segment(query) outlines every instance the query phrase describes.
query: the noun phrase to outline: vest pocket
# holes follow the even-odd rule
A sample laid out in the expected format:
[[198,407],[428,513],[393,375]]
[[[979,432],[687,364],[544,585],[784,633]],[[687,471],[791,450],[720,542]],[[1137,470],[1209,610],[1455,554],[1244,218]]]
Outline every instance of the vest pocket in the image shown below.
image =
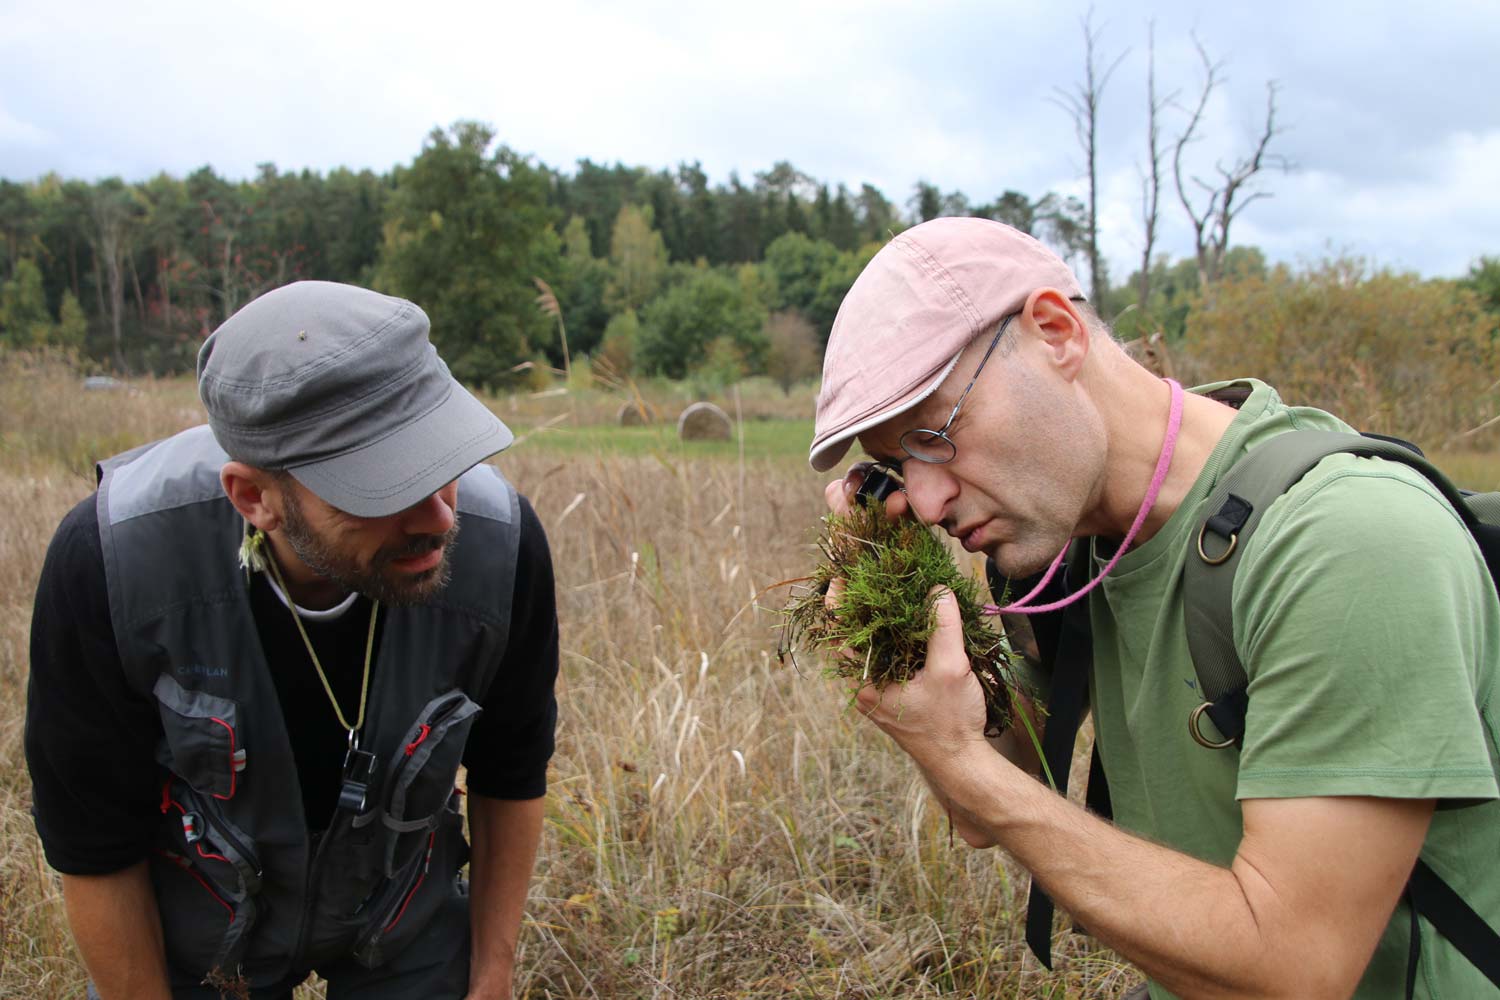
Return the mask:
[[186,690],[170,674],[161,674],[152,690],[158,701],[169,759],[162,762],[175,774],[197,791],[223,801],[232,798],[237,790],[238,776],[246,765],[246,753],[239,737],[236,702],[204,692]]
[[361,963],[379,965],[427,923],[438,904],[451,890],[453,879],[468,857],[454,782],[471,726],[481,708],[458,689],[438,696],[425,705],[391,752],[367,811],[357,814],[339,809],[316,856],[312,878],[315,907],[305,958],[311,961],[353,953]]
[[260,889],[262,873],[250,839],[224,818],[216,802],[200,794],[181,781],[170,777],[163,786],[161,808],[165,823],[162,839],[152,858],[152,871],[168,956],[175,966],[198,974],[218,970],[231,975],[241,963],[256,914],[255,898]]
[[389,767],[381,797],[381,822],[387,831],[384,865],[386,877],[393,878],[431,845],[430,834],[436,830],[450,802],[467,737],[480,707],[457,689],[433,699],[423,709],[403,739],[402,745]]
[[365,923],[356,939],[352,954],[356,961],[368,968],[377,968],[411,943],[430,921],[433,915],[454,891],[456,874],[468,860],[468,846],[462,834],[463,818],[458,806],[460,794],[454,790],[441,810],[434,828],[424,836],[420,848],[403,869],[369,904]]

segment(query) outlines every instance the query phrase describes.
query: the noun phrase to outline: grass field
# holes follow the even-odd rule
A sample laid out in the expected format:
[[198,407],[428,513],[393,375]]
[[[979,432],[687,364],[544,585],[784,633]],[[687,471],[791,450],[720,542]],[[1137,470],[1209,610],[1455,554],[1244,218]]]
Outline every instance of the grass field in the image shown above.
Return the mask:
[[[1025,954],[1021,934],[1027,879],[1000,854],[956,844],[903,753],[845,707],[846,694],[813,674],[780,667],[775,654],[777,616],[754,599],[767,584],[806,573],[823,479],[805,466],[812,390],[790,396],[752,384],[720,405],[743,416],[742,435],[727,443],[682,445],[665,425],[626,429],[610,426],[621,397],[597,393],[495,399],[494,408],[518,430],[519,442],[496,462],[533,502],[548,531],[556,566],[562,645],[559,725],[544,839],[521,941],[516,996],[538,998],[826,998],[1113,997],[1139,979],[1135,972],[1085,937],[1064,935],[1051,974]],[[85,980],[64,926],[57,887],[33,835],[21,748],[30,602],[47,539],[63,512],[92,489],[91,460],[202,420],[189,381],[142,382],[115,392],[86,393],[62,370],[9,361],[0,372],[0,581],[0,997],[82,997]],[[1495,461],[1468,455],[1470,481],[1500,488]],[[648,386],[642,391],[672,416],[683,400]],[[315,983],[298,995],[321,996]]]
[[726,441],[679,441],[674,424],[669,423],[624,427],[609,425],[577,426],[529,426],[522,424],[514,427],[523,448],[562,455],[658,458],[668,462],[710,460],[738,460],[741,456],[752,461],[763,459],[804,461],[812,434],[812,419],[769,419],[741,421],[734,437]]

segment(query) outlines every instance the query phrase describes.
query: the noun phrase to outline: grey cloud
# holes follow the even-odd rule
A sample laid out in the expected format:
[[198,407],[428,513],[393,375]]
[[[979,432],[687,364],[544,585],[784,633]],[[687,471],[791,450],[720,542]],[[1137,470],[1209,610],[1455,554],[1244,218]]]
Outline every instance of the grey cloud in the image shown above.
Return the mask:
[[[754,11],[664,2],[619,7],[563,0],[546,10],[454,7],[343,9],[271,1],[249,13],[166,0],[152,14],[103,4],[12,12],[0,43],[0,175],[23,179],[54,170],[69,176],[183,174],[205,163],[242,177],[266,160],[286,169],[385,168],[415,156],[428,129],[464,117],[491,121],[504,141],[566,170],[576,157],[659,166],[700,159],[718,182],[736,168],[744,178],[782,158],[833,184],[870,182],[902,204],[919,178],[983,201],[1010,187],[1032,194],[1077,186],[1081,161],[1068,119],[1050,100],[1080,79],[1082,2],[1073,10],[1022,2],[913,5],[880,0],[808,6],[769,0]],[[1143,156],[1145,23],[1156,18],[1160,85],[1191,91],[1198,71],[1188,34],[1193,29],[1226,65],[1227,82],[1196,161],[1200,169],[1241,151],[1259,122],[1266,79],[1279,81],[1285,133],[1277,148],[1300,165],[1301,174],[1267,179],[1275,198],[1248,210],[1239,233],[1289,260],[1350,244],[1430,273],[1458,273],[1477,254],[1500,252],[1495,191],[1445,174],[1444,151],[1460,148],[1460,136],[1500,133],[1500,109],[1493,101],[1500,4],[1452,1],[1406,6],[1283,1],[1206,7],[1184,0],[1098,4],[1104,53],[1128,52],[1105,95],[1101,168],[1113,179],[1104,240],[1117,278],[1132,268],[1138,240],[1132,172]],[[1190,248],[1171,204],[1165,251],[1179,256]],[[1406,215],[1388,220],[1360,208],[1370,202],[1398,202]],[[1441,236],[1412,233],[1412,218],[1441,219]]]

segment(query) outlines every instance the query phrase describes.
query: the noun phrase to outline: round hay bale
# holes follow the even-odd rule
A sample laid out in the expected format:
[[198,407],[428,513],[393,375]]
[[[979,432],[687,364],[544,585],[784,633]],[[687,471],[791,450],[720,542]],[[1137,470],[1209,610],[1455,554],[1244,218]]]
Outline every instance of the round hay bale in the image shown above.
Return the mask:
[[655,414],[649,406],[638,400],[630,400],[622,404],[617,414],[616,422],[620,426],[638,426],[655,423]]
[[692,404],[685,409],[678,420],[677,430],[680,440],[730,440],[732,436],[732,422],[726,413],[715,404],[700,401]]

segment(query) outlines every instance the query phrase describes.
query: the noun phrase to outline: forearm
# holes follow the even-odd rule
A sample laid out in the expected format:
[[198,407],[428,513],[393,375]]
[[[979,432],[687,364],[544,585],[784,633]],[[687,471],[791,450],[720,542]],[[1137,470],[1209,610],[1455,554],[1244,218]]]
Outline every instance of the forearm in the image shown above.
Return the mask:
[[933,603],[934,626],[925,666],[892,697],[869,684],[855,695],[859,709],[907,750],[952,816],[955,828],[970,844],[1000,844],[1028,868],[1062,908],[1168,988],[1185,997],[1348,997],[1358,985],[1389,921],[1432,821],[1435,801],[1331,794],[1240,800],[1241,834],[1230,867],[1219,867],[1130,836],[1064,799],[1002,757],[982,737],[986,716],[982,687],[970,668],[957,601],[939,590]]
[[997,736],[987,740],[995,750],[1027,774],[1038,777],[1043,773],[1040,749],[1046,718],[1039,713],[1030,699],[1017,695],[1013,699],[1014,722]]
[[1104,943],[1122,953],[1176,994],[1193,997],[1277,995],[1274,984],[1259,979],[1274,970],[1261,962],[1266,948],[1234,873],[1131,836],[1069,802],[1029,777],[1006,781],[991,775],[980,795],[996,797],[985,803],[958,792],[954,808],[971,813],[971,822],[988,831],[1038,880],[1058,904]]
[[99,876],[63,875],[62,882],[65,907],[70,929],[87,970],[102,1000],[171,1000],[159,913],[145,862],[118,872]]
[[1274,891],[1241,856],[1228,868],[1221,868],[1127,834],[1053,792],[992,755],[968,770],[966,781],[944,776],[952,808],[970,825],[985,832],[1027,868],[1056,902],[1103,942],[1118,951],[1175,994],[1190,998],[1346,996],[1360,968],[1337,967],[1330,957],[1340,949],[1328,946],[1324,932],[1338,934],[1340,927],[1319,928],[1302,914],[1288,913]]
[[542,829],[545,799],[507,801],[472,794],[469,798],[469,817],[472,846],[470,869],[470,915],[472,934],[470,998],[510,998],[514,963],[519,928]]

